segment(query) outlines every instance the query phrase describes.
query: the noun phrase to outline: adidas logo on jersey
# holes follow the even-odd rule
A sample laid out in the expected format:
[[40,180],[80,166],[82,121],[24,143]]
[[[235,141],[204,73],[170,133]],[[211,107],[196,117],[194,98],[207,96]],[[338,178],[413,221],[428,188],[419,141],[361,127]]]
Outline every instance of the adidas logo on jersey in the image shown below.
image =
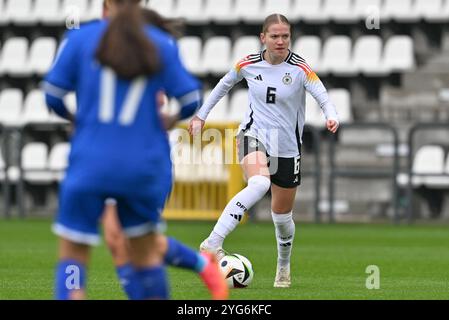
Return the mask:
[[242,217],[242,215],[232,214],[230,214],[230,216],[239,221],[241,221]]
[[263,81],[262,77],[260,74],[254,78],[256,80]]

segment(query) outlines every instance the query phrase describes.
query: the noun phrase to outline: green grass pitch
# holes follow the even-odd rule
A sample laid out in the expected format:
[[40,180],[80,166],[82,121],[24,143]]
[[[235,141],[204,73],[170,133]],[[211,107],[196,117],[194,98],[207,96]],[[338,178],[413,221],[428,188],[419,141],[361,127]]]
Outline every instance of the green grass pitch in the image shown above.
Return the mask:
[[[292,257],[292,288],[273,288],[276,260],[276,250],[273,225],[269,223],[248,223],[239,226],[225,242],[225,249],[244,255],[253,263],[255,274],[254,280],[248,288],[231,290],[231,299],[378,299],[449,299],[449,226],[439,225],[382,225],[346,224],[322,225],[297,223],[296,237]],[[51,220],[0,220],[0,299],[52,299],[53,274],[56,257],[56,238],[50,231]],[[88,279],[88,298],[93,299],[125,299],[118,283],[109,253],[104,245],[94,248]],[[174,268],[169,268],[172,299],[208,299],[209,295],[195,273]],[[206,222],[169,222],[168,234],[195,248],[209,233],[214,223]],[[370,265],[377,265],[380,271],[380,289],[366,289],[367,274],[365,269]]]

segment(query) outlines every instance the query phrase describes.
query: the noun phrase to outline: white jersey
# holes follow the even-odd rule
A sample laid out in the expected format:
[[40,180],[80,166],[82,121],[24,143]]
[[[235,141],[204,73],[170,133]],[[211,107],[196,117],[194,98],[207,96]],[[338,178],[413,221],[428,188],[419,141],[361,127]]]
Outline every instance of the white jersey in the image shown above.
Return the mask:
[[305,98],[306,90],[312,95],[319,104],[326,118],[338,121],[338,117],[334,106],[329,100],[327,91],[318,77],[300,56],[290,51],[286,59],[281,64],[273,65],[264,60],[263,52],[247,56],[236,64],[220,81],[207,98],[196,116],[204,120],[212,109],[225,94],[237,83],[245,78],[249,88],[248,92],[249,104],[245,117],[238,130],[256,138],[264,144],[270,156],[289,158],[299,156],[301,140],[305,119]]

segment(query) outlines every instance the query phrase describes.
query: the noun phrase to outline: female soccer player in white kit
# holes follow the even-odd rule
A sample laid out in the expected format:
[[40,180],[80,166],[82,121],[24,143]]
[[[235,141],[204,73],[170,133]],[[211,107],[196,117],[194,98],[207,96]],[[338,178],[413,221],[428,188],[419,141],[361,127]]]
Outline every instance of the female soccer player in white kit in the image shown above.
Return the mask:
[[339,124],[336,109],[329,99],[327,92],[321,81],[302,58],[289,50],[291,35],[291,26],[286,17],[278,13],[266,17],[260,38],[266,49],[259,53],[249,55],[237,63],[218,83],[190,123],[189,130],[191,134],[199,134],[210,111],[233,86],[244,78],[248,82],[249,107],[244,120],[240,125],[237,140],[239,159],[248,182],[247,186],[232,198],[223,211],[209,237],[201,243],[200,250],[214,252],[219,260],[227,253],[222,248],[224,239],[238,224],[245,212],[264,196],[271,186],[271,207],[275,230],[278,252],[277,268],[274,287],[289,287],[291,283],[290,270],[290,259],[295,230],[292,213],[297,187],[300,183],[301,138],[305,119],[305,95],[307,90],[319,104],[325,115],[327,129],[333,133],[337,131]]

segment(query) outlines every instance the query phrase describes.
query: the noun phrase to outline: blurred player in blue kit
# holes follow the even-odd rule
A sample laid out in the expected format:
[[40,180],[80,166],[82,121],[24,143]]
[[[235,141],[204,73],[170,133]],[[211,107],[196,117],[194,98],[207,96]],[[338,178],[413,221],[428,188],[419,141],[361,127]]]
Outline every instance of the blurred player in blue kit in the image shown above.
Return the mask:
[[[167,254],[167,239],[161,233],[165,227],[160,215],[172,185],[172,167],[166,127],[171,127],[178,119],[190,116],[201,102],[199,82],[189,74],[181,64],[173,38],[156,27],[146,26],[138,0],[109,0],[108,5],[110,19],[89,23],[76,30],[70,31],[61,45],[54,63],[43,84],[47,105],[60,116],[73,121],[75,129],[71,141],[71,149],[66,177],[61,185],[59,208],[53,230],[60,238],[58,263],[56,273],[55,294],[57,299],[81,299],[86,297],[86,273],[91,245],[97,244],[100,239],[98,228],[106,199],[113,198],[116,202],[118,217],[124,233],[129,239],[129,263],[120,271],[123,286],[130,299],[165,299],[169,297],[167,278],[164,264]],[[198,270],[209,271],[209,280],[215,288],[215,298],[227,298],[227,289],[215,263],[191,251]],[[161,117],[158,110],[158,96],[161,91],[172,97],[176,97],[182,106],[179,117]],[[69,113],[62,99],[69,91],[76,91],[77,109],[75,116]],[[176,247],[184,256],[189,254],[187,247]],[[180,244],[172,241],[173,246]]]

